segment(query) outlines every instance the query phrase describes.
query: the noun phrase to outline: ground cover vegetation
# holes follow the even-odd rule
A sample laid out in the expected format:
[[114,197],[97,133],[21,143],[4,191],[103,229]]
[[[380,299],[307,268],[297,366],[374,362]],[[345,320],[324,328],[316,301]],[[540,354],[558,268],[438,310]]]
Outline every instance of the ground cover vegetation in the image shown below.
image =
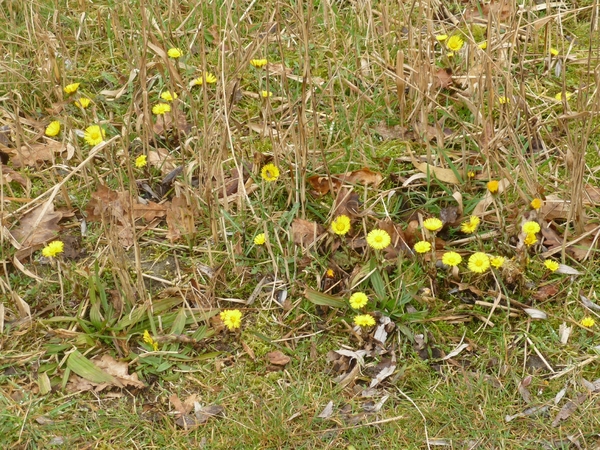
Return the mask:
[[597,448],[599,437],[598,245],[600,196],[598,2],[362,1],[109,1],[16,1],[0,8],[0,153],[1,159],[0,445],[4,448],[488,448]]

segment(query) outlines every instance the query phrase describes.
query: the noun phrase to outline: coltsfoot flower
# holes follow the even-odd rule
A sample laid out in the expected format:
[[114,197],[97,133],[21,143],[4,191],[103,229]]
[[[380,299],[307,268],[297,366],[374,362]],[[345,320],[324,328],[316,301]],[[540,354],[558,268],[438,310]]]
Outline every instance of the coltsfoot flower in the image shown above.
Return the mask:
[[80,85],[80,83],[71,83],[64,87],[64,91],[66,94],[70,94],[75,93]]
[[138,168],[142,168],[146,166],[147,164],[147,156],[145,155],[139,155],[135,160],[135,166]]
[[59,134],[61,126],[59,121],[53,121],[46,127],[45,131],[45,135],[51,137],[57,136]]
[[536,210],[540,209],[543,205],[543,201],[539,198],[535,198],[531,201],[530,206],[535,210]]
[[456,252],[452,251],[448,251],[450,252],[445,252],[442,257],[442,263],[448,266],[453,267],[457,266],[462,262],[462,258],[461,255]]
[[207,72],[194,80],[192,84],[200,86],[204,84],[204,83],[209,84],[213,84],[217,82],[217,79],[215,75],[211,73]]
[[169,104],[165,103],[158,103],[153,106],[152,109],[153,114],[158,115],[163,115],[171,111],[171,107]]
[[254,59],[250,60],[250,64],[255,67],[257,68],[261,68],[268,64],[268,60],[263,58],[261,59]]
[[352,294],[349,300],[349,303],[352,308],[357,309],[363,308],[363,307],[367,305],[368,301],[368,299],[367,295],[362,292],[357,292],[353,294]]
[[264,245],[266,241],[266,237],[265,233],[259,233],[254,239],[254,244],[257,245]]
[[84,139],[90,146],[94,146],[99,144],[104,141],[105,131],[98,125],[92,125],[87,127],[84,133]]
[[350,218],[345,215],[339,215],[332,221],[331,226],[331,230],[336,234],[342,236],[346,234],[350,230],[351,226]]
[[454,35],[447,39],[446,45],[447,49],[453,52],[457,52],[458,51],[463,47],[464,43],[463,39],[459,36],[458,35]]
[[414,249],[416,252],[421,254],[426,253],[430,251],[432,247],[431,245],[432,244],[427,241],[420,241],[416,243],[415,242]]
[[554,272],[559,269],[560,266],[558,262],[554,261],[555,260],[546,259],[544,262],[544,266],[549,270],[552,272]]
[[262,90],[260,93],[261,97],[264,98],[268,98],[273,96],[273,93],[270,91]]
[[151,346],[152,346],[153,350],[156,351],[159,349],[158,342],[153,339],[148,330],[145,330],[143,336],[143,341]]
[[487,188],[490,193],[494,194],[498,192],[499,188],[499,182],[496,180],[490,180],[487,184]]
[[82,97],[80,98],[74,102],[75,106],[85,109],[90,105],[90,99],[86,97]]
[[264,180],[268,182],[272,182],[276,181],[279,177],[280,176],[280,172],[279,168],[275,165],[271,163],[269,163],[262,167],[261,172],[261,176]]
[[61,241],[53,241],[43,248],[42,253],[43,256],[49,258],[53,258],[64,251],[64,243]]
[[479,223],[480,225],[480,218],[477,216],[471,215],[468,220],[462,223],[461,228],[461,232],[469,234],[473,233],[477,230]]
[[527,234],[535,234],[539,233],[541,229],[539,224],[537,222],[533,221],[527,221],[529,222],[525,222],[522,226],[522,231]]
[[584,317],[580,322],[581,325],[587,328],[590,328],[594,326],[595,325],[595,321],[592,317],[588,316],[586,317]]
[[489,269],[490,265],[490,261],[489,256],[482,252],[477,252],[470,256],[468,263],[468,267],[472,272],[479,273],[484,273]]
[[179,98],[178,97],[177,93],[173,92],[172,94],[170,91],[165,91],[161,93],[160,97],[165,101],[171,102],[172,101],[175,99]]
[[499,96],[497,99],[499,104],[508,104],[510,103],[510,99],[508,97],[504,96]]
[[423,226],[428,230],[434,232],[438,231],[443,227],[443,223],[440,219],[432,217],[427,219],[423,221]]
[[490,258],[490,264],[495,268],[501,268],[503,265],[505,261],[505,258],[501,256],[494,256]]
[[167,55],[171,58],[175,59],[180,58],[183,54],[182,50],[179,48],[172,47],[174,48],[170,48],[167,52]]
[[364,315],[359,315],[355,316],[353,321],[355,325],[357,325],[363,327],[368,327],[373,326],[377,323],[376,322],[372,315],[366,314],[362,314]]
[[533,233],[528,233],[525,238],[524,241],[524,242],[527,246],[531,246],[537,243],[537,238],[535,234]]
[[234,309],[236,310],[225,310],[220,313],[220,317],[223,322],[227,328],[231,331],[235,329],[240,328],[241,325],[242,313],[240,310]]
[[384,249],[389,246],[391,242],[391,238],[389,234],[385,230],[379,229],[374,229],[367,234],[366,240],[368,245],[373,249],[380,250]]

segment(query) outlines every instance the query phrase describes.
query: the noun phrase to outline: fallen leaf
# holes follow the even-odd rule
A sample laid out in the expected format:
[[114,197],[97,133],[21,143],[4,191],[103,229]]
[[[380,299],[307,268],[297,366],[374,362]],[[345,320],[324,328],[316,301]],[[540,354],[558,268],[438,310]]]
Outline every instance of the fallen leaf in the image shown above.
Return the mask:
[[291,228],[293,241],[295,244],[307,247],[315,243],[317,239],[324,231],[323,227],[319,224],[303,219],[295,218],[292,223]]
[[19,168],[25,166],[35,166],[41,163],[54,160],[56,154],[58,154],[66,150],[65,146],[60,142],[52,140],[48,140],[43,143],[37,143],[27,146],[22,146],[19,152],[13,148],[11,151],[12,155],[11,159],[14,167]]
[[351,218],[355,218],[360,216],[360,200],[358,194],[354,193],[352,188],[343,188],[339,190],[336,198],[333,209],[334,209],[333,217],[336,217],[340,215],[345,215]]
[[323,195],[329,192],[331,186],[335,190],[339,189],[343,183],[370,185],[371,183],[375,188],[383,181],[383,177],[379,172],[375,172],[367,168],[363,168],[355,171],[341,174],[332,174],[330,177],[314,175],[306,179],[313,189],[314,193],[318,195]]
[[137,373],[130,375],[128,370],[129,364],[125,362],[119,362],[109,355],[104,355],[98,360],[91,360],[94,364],[108,374],[113,376],[119,383],[126,387],[130,387],[141,388],[145,387],[145,384],[139,380]]
[[159,169],[163,175],[166,175],[172,171],[176,168],[176,160],[172,157],[167,149],[163,148],[157,148],[159,149],[149,151],[147,157],[147,162],[151,167],[155,167]]
[[129,191],[117,192],[112,190],[100,183],[97,189],[93,194],[86,208],[87,220],[101,222],[99,221],[114,219],[117,223],[124,224],[128,224],[130,211],[133,207],[133,219],[144,218],[147,222],[166,215],[166,207],[150,201],[143,203],[138,200],[132,206]]
[[184,112],[178,108],[174,108],[169,112],[168,112],[163,115],[157,116],[156,121],[153,126],[154,133],[158,135],[164,135],[168,131],[175,129],[184,134],[189,134],[191,130],[191,126],[187,121]]
[[183,236],[187,237],[191,236],[196,232],[195,219],[195,209],[193,205],[189,205],[185,197],[181,196],[182,197],[174,197],[167,207],[166,218],[168,229],[166,236],[170,242],[174,242],[178,240]]
[[588,395],[587,393],[579,394],[575,400],[569,401],[563,406],[555,418],[552,423],[552,427],[557,427],[560,423],[560,422],[565,420],[569,418],[573,412],[577,410],[578,406],[584,402]]
[[378,386],[380,383],[393,374],[396,368],[395,357],[387,358],[383,360],[377,365],[377,369],[379,369],[379,371],[375,377],[371,381],[369,387],[372,388]]
[[21,247],[15,255],[17,259],[21,260],[40,248],[46,243],[56,237],[61,228],[58,224],[63,217],[63,212],[54,211],[54,205],[50,204],[44,203],[25,214],[19,219],[19,223],[11,232],[15,239],[20,243]]
[[453,170],[444,168],[437,167],[427,163],[423,162],[418,162],[415,158],[411,152],[411,159],[413,164],[416,169],[426,174],[433,175],[440,181],[446,183],[455,184],[459,184],[460,182]]
[[407,128],[400,125],[396,125],[392,126],[387,125],[385,121],[381,121],[378,125],[373,128],[373,131],[380,135],[383,140],[412,140],[413,135],[407,132]]
[[543,285],[532,295],[534,299],[540,301],[544,301],[551,297],[555,296],[560,290],[560,286],[563,282],[555,282],[557,283]]
[[219,405],[211,405],[197,410],[194,415],[186,414],[180,417],[175,421],[176,425],[185,429],[193,428],[204,424],[208,422],[211,418],[216,417],[222,416],[225,408]]
[[267,357],[270,363],[270,364],[283,367],[283,366],[287,365],[290,361],[290,357],[284,354],[280,351],[274,351],[267,354]]
[[504,178],[499,181],[498,190],[498,194],[493,194],[487,190],[483,199],[479,201],[479,202],[475,207],[471,214],[477,216],[483,216],[483,215],[491,204],[493,203],[494,199],[494,195],[498,195],[502,193],[510,184],[508,179]]
[[449,68],[440,68],[434,73],[435,77],[435,87],[441,89],[446,89],[453,85],[452,70]]
[[5,184],[9,183],[14,181],[19,184],[24,188],[28,190],[31,183],[29,179],[9,167],[0,164],[1,175],[2,173],[2,178],[0,179],[0,183]]
[[531,384],[533,377],[530,375],[526,377],[519,383],[518,390],[518,391],[521,396],[526,403],[531,403],[531,395],[527,387]]
[[333,401],[329,401],[328,403],[319,415],[317,416],[318,418],[327,419],[333,414],[333,405],[334,405]]

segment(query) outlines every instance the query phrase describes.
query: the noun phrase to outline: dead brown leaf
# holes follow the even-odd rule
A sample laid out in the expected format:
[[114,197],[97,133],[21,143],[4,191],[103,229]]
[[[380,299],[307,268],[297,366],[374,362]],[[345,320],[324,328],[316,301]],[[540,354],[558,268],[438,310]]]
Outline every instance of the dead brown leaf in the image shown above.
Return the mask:
[[291,361],[290,357],[284,354],[280,351],[275,351],[267,353],[267,356],[269,363],[275,366],[279,366],[281,369]]
[[385,121],[382,121],[378,124],[373,129],[376,133],[380,135],[383,140],[413,140],[415,134],[408,132],[407,128],[400,125],[396,125],[392,126],[387,125]]
[[540,301],[544,301],[551,297],[554,297],[560,290],[560,281],[555,283],[542,286],[532,295],[534,299]]
[[14,167],[19,168],[25,166],[35,166],[44,162],[53,160],[56,154],[58,154],[66,150],[65,146],[60,142],[52,140],[47,140],[46,142],[33,144],[28,146],[22,146],[20,151],[12,149],[11,152],[12,154],[11,159]]
[[211,418],[220,416],[224,413],[225,408],[219,405],[210,405],[196,411],[194,415],[188,414],[182,415],[175,421],[176,425],[185,429],[195,428],[208,422]]
[[149,151],[147,156],[148,160],[148,164],[153,167],[159,168],[162,174],[165,175],[171,172],[175,169],[176,165],[176,161],[170,154],[168,150],[164,148],[158,148],[158,149]]
[[110,189],[104,185],[99,184],[97,190],[93,193],[89,202],[86,208],[87,217],[88,221],[99,221],[112,219],[121,224],[129,224],[128,216],[133,208],[133,219],[143,218],[147,221],[151,221],[157,218],[164,217],[166,213],[166,207],[150,201],[146,203],[142,203],[138,200],[132,206],[129,191],[118,192]]
[[6,184],[12,182],[16,182],[26,189],[27,189],[30,184],[30,180],[14,170],[9,167],[0,164],[0,168],[2,176],[0,180],[0,184]]
[[459,184],[460,182],[455,173],[450,169],[443,168],[437,167],[427,163],[423,162],[418,162],[411,152],[411,158],[412,162],[416,169],[426,174],[434,175],[439,181],[446,183],[455,184]]
[[332,174],[330,178],[325,176],[312,176],[307,179],[313,190],[316,195],[323,195],[329,192],[331,186],[335,190],[339,189],[343,183],[368,185],[372,184],[376,188],[383,180],[383,176],[378,172],[373,171],[368,168],[363,168],[358,170],[341,174]]
[[349,217],[354,218],[361,216],[360,207],[360,202],[358,194],[354,193],[352,188],[341,188],[338,193],[334,205],[334,211],[333,216],[345,215]]
[[59,222],[64,216],[63,212],[54,211],[54,204],[48,205],[44,203],[21,217],[18,225],[12,230],[12,234],[15,238],[21,244],[21,248],[16,253],[15,257],[20,260],[30,255],[56,236],[60,230]]
[[434,73],[435,77],[435,87],[441,89],[446,89],[453,85],[452,70],[449,68],[440,68]]
[[177,108],[173,108],[171,111],[161,116],[157,116],[156,122],[153,126],[154,133],[158,135],[164,135],[165,132],[174,129],[176,129],[184,134],[189,134],[191,130],[191,125],[187,121],[184,112]]
[[93,363],[105,372],[113,376],[119,382],[126,387],[142,388],[146,385],[139,379],[137,373],[130,375],[128,371],[129,363],[116,361],[111,355],[104,355],[98,360],[92,360]]
[[575,412],[580,405],[585,401],[588,396],[588,393],[581,393],[573,400],[568,401],[561,409],[557,415],[552,423],[552,427],[557,427],[560,423],[560,422],[565,420],[569,418],[573,412]]
[[295,244],[307,247],[313,244],[324,231],[323,227],[315,222],[310,221],[303,219],[295,218],[292,223],[291,227],[293,241]]
[[194,206],[189,204],[184,196],[179,197],[174,197],[170,204],[168,204],[166,215],[166,219],[168,230],[166,237],[172,242],[179,240],[183,236],[191,236],[196,232]]

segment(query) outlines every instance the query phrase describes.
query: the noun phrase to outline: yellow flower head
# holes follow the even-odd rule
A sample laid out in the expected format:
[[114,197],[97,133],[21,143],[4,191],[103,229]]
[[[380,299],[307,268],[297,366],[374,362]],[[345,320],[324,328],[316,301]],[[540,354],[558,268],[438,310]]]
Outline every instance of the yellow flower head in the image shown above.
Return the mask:
[[64,87],[64,91],[66,94],[70,94],[75,93],[80,85],[80,83],[71,83],[73,84],[68,84],[68,85]]
[[501,268],[503,265],[505,261],[505,258],[501,256],[495,256],[490,258],[490,264],[495,268]]
[[487,49],[487,41],[485,41],[479,44],[478,45],[479,48],[483,50]]
[[263,58],[264,59],[254,59],[250,60],[250,64],[255,67],[257,68],[261,68],[268,64],[268,60]]
[[366,240],[368,245],[372,248],[377,250],[381,250],[387,248],[391,243],[391,238],[389,234],[385,230],[379,229],[374,229],[367,234]]
[[469,234],[473,233],[477,230],[479,223],[480,225],[480,218],[477,216],[471,215],[468,220],[462,223],[461,228],[461,232]]
[[220,317],[223,322],[227,328],[231,331],[235,329],[240,328],[241,325],[242,313],[240,310],[234,309],[236,310],[225,310],[220,313]]
[[325,275],[326,275],[327,278],[334,278],[335,276],[335,271],[333,269],[329,268],[328,268]]
[[368,314],[362,314],[364,315],[359,315],[355,316],[353,321],[355,325],[357,325],[363,327],[367,327],[374,326],[376,323],[375,319],[372,316]]
[[543,202],[542,200],[538,198],[534,198],[531,202],[530,205],[533,209],[537,210],[541,208],[543,206]]
[[457,52],[458,51],[463,47],[464,43],[463,39],[459,36],[457,35],[453,35],[455,36],[452,36],[447,40],[446,45],[447,49],[453,52]]
[[355,309],[359,309],[362,308],[367,305],[368,301],[368,299],[367,295],[362,292],[356,292],[350,297],[349,302],[350,306]]
[[171,58],[176,59],[182,56],[183,54],[182,50],[179,48],[173,48],[175,47],[171,48],[167,51],[167,55]]
[[199,77],[194,80],[192,84],[200,86],[205,83],[209,84],[213,84],[217,82],[217,80],[216,76],[208,72],[206,72]]
[[145,330],[143,336],[143,341],[148,344],[151,345],[154,351],[158,351],[159,347],[158,342],[154,340],[148,331],[149,330]]
[[61,241],[53,241],[43,248],[42,253],[43,256],[49,258],[53,258],[64,251],[64,243]]
[[470,179],[474,178],[476,174],[475,173],[474,171],[468,171],[467,175],[469,179]]
[[499,182],[496,180],[490,180],[487,184],[487,188],[490,193],[494,194],[498,192],[499,188]]
[[350,218],[345,215],[339,215],[332,221],[331,226],[331,230],[336,234],[341,236],[345,235],[349,231],[351,227]]
[[135,166],[138,168],[142,168],[146,166],[147,164],[147,156],[145,155],[139,155],[135,160]]
[[427,241],[420,241],[416,243],[415,242],[414,249],[417,253],[422,253],[420,254],[426,253],[430,251],[432,247],[430,243]]
[[90,146],[94,146],[99,144],[104,141],[105,132],[100,126],[96,125],[92,125],[87,127],[84,133],[84,139]]
[[434,232],[438,231],[443,227],[443,223],[440,219],[432,217],[427,219],[423,222],[423,226],[428,230]]
[[[561,100],[562,102],[562,92],[558,92],[555,96],[555,99],[560,102]],[[568,100],[574,95],[571,93],[569,93],[567,92],[565,96],[567,101]]]
[[546,259],[544,262],[545,267],[552,272],[554,272],[559,269],[560,266],[558,262],[554,261],[555,260]]
[[461,255],[453,251],[448,251],[450,252],[445,252],[442,257],[442,263],[448,266],[453,267],[457,266],[462,262],[462,258]]
[[279,168],[275,165],[271,163],[269,163],[262,167],[261,172],[261,176],[264,180],[268,182],[272,182],[276,181],[279,177],[280,176],[280,172]]
[[522,231],[527,234],[534,234],[534,235],[540,232],[540,226],[537,222],[533,221],[527,221],[529,222],[525,222],[522,226]]
[[472,272],[479,273],[483,273],[489,269],[490,265],[490,260],[488,256],[484,253],[480,252],[477,252],[470,256],[468,263],[468,267]]
[[525,238],[524,241],[524,242],[527,246],[531,246],[537,243],[537,238],[535,234],[533,233],[528,233]]
[[85,109],[90,105],[90,99],[85,97],[82,97],[80,98],[74,102],[75,106]]
[[273,93],[270,91],[262,90],[260,93],[261,97],[264,98],[268,98],[273,96]]
[[559,51],[558,50],[554,48],[550,48],[550,54],[553,56],[557,56],[559,55]]
[[171,111],[171,107],[169,104],[165,103],[158,103],[153,106],[152,109],[153,114],[158,115],[163,115],[166,113]]
[[178,98],[178,97],[177,93],[172,93],[169,91],[163,91],[160,96],[164,101],[168,101],[170,102]]
[[498,99],[498,103],[502,104],[506,104],[510,103],[510,99],[508,97],[504,96],[499,96]]
[[442,42],[448,39],[448,35],[444,34],[439,34],[441,35],[436,35],[435,37],[438,42]]
[[53,121],[46,127],[45,131],[45,135],[51,137],[57,136],[59,134],[61,126],[59,121]]
[[254,239],[254,244],[257,245],[264,245],[266,241],[266,237],[265,233],[259,233]]
[[594,326],[595,325],[595,321],[592,317],[588,316],[586,317],[584,317],[580,322],[580,323],[583,327],[590,328]]

